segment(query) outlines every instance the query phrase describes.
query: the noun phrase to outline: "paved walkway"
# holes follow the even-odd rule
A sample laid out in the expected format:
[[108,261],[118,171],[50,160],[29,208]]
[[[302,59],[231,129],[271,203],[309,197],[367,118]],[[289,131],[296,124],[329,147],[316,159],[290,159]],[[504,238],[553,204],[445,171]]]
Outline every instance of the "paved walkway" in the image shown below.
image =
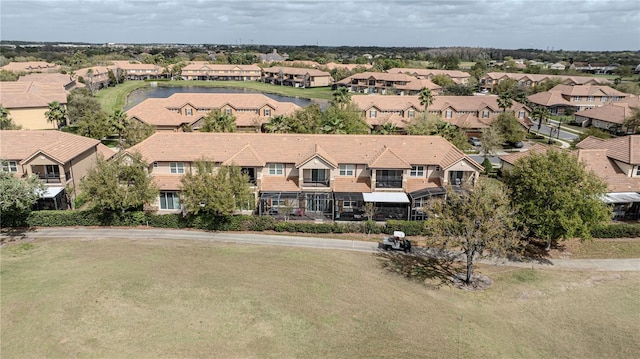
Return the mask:
[[[131,228],[95,228],[73,227],[54,227],[52,228],[40,228],[23,232],[4,232],[0,234],[0,238],[3,242],[13,237],[21,239],[52,238],[83,238],[94,240],[113,238],[121,238],[133,240],[154,239],[197,240],[248,244],[271,245],[336,250],[345,250],[374,253],[378,251],[377,243],[373,242],[296,236],[223,232],[209,232],[193,230],[183,230],[151,228],[147,229]],[[536,262],[522,262],[502,260],[482,260],[481,263],[503,266],[512,266],[526,268],[549,268],[556,269],[579,270],[616,271],[640,271],[640,257],[631,259],[554,259],[544,260],[544,263]]]

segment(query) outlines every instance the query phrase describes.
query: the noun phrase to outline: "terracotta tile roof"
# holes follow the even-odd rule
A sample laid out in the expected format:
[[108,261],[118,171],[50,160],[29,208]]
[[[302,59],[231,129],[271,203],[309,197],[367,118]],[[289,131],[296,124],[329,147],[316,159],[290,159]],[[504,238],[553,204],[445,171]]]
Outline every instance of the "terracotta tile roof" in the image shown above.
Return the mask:
[[89,67],[76,70],[75,73],[76,77],[81,76],[84,78],[87,78],[89,69],[93,71],[93,76],[98,76],[96,77],[104,76],[108,76],[108,71],[109,71],[108,67],[104,66],[92,66],[94,67]]
[[346,192],[371,192],[371,183],[369,177],[362,178],[350,177],[336,177],[333,183],[333,191],[345,193]]
[[261,183],[261,192],[277,191],[284,192],[299,192],[300,188],[297,182],[297,178],[286,178],[283,176],[263,176]]
[[0,158],[11,160],[23,161],[28,159],[39,153],[43,153],[62,164],[65,163],[86,151],[97,146],[100,142],[96,140],[59,131],[14,130],[16,131],[4,130],[0,132]]
[[[435,84],[427,79],[420,79],[416,77],[402,73],[393,73],[371,72],[364,72],[355,74],[337,82],[343,85],[351,85],[353,80],[364,81],[371,79],[378,81],[385,81],[397,83],[393,87],[402,90],[411,90],[418,91],[424,88],[427,88],[431,90],[440,90],[441,86]],[[406,83],[404,85],[398,84],[402,82]]]
[[266,163],[261,157],[254,149],[249,142],[243,148],[223,163],[225,165],[232,165],[235,163],[241,164],[248,167],[263,167]]
[[103,156],[104,159],[109,159],[115,155],[116,153],[115,151],[106,146],[101,143],[100,142],[97,146],[97,152],[98,154]]
[[629,135],[605,140],[589,137],[577,144],[576,148],[583,149],[600,149],[607,150],[607,157],[620,161],[627,164],[636,165],[640,165],[640,135]]
[[586,167],[593,171],[596,174],[607,182],[609,192],[640,192],[640,177],[628,177],[615,163],[612,159],[608,157],[608,150],[604,149],[578,149],[578,158],[585,163]]
[[[472,160],[454,146],[439,136],[365,135],[321,135],[242,133],[158,132],[127,151],[139,150],[147,162],[162,161],[178,161],[191,162],[203,157],[210,159],[215,162],[223,163],[239,152],[249,143],[266,163],[298,163],[309,156],[309,149],[317,143],[338,164],[371,164],[387,147],[390,157],[396,156],[404,169],[409,165],[437,165],[446,168],[460,160],[466,160],[481,171],[481,165]],[[242,167],[245,163],[236,163]]]
[[605,78],[601,78],[584,76],[575,76],[553,75],[527,74],[517,73],[488,72],[484,77],[496,80],[507,78],[511,78],[517,81],[524,79],[529,79],[533,82],[539,82],[551,79],[560,79],[565,84],[570,85],[572,84],[579,85],[592,83],[597,84],[610,84],[611,82]]
[[418,77],[423,77],[430,78],[437,75],[445,75],[453,79],[460,79],[469,78],[470,74],[464,71],[452,70],[426,69],[408,68],[392,68],[386,71],[389,73],[403,73]]
[[621,124],[628,118],[634,114],[634,110],[640,106],[635,98],[626,102],[614,102],[603,106],[576,112],[576,116],[588,118],[617,124]]
[[207,62],[194,62],[187,65],[182,68],[183,73],[186,71],[198,71],[202,70],[223,71],[231,71],[235,70],[246,71],[261,71],[262,70],[259,66],[255,65],[247,65],[219,64],[211,64]]
[[441,187],[439,179],[431,179],[423,178],[419,179],[415,178],[408,178],[406,185],[406,192],[411,193],[427,188],[432,188]]
[[325,76],[330,77],[330,73],[322,71],[315,69],[302,68],[288,67],[282,67],[279,66],[275,67],[264,68],[263,71],[266,74],[270,73],[271,74],[278,74],[281,70],[284,74],[288,74],[300,76],[308,74],[315,77],[321,77]]
[[66,104],[67,100],[67,95],[64,86],[59,83],[46,83],[26,81],[16,81],[14,82],[0,82],[0,102],[4,107],[9,109],[14,108],[27,108],[48,107],[48,104],[54,101],[58,101],[62,104]]
[[[270,117],[258,115],[258,111],[266,106],[271,109],[271,116],[283,115],[287,116],[292,114],[301,107],[291,102],[279,102],[261,94],[203,93],[177,93],[165,98],[148,99],[126,111],[129,118],[134,117],[141,121],[154,126],[171,126],[178,127],[183,124],[190,124],[207,115],[211,109],[220,109],[227,106],[235,110],[236,123],[237,127],[247,127],[268,122]],[[203,112],[195,111],[192,116],[182,115],[175,111],[189,104],[196,109],[205,109]]]
[[52,84],[60,84],[66,87],[73,85],[75,80],[72,79],[70,75],[66,74],[54,73],[32,73],[20,77],[17,81],[20,82],[32,82]]
[[61,66],[55,64],[42,61],[29,61],[27,62],[11,62],[4,66],[0,67],[0,69],[13,72],[20,72],[43,71],[54,71],[58,70]]
[[630,95],[612,88],[608,86],[596,85],[572,85],[559,84],[548,91],[551,92],[558,92],[566,96],[604,96],[613,97],[611,96],[626,97]]
[[544,106],[569,106],[572,104],[564,98],[560,92],[555,92],[545,91],[528,96],[528,100],[532,103]]
[[513,165],[519,159],[528,156],[532,153],[543,154],[547,152],[549,148],[549,146],[540,143],[536,143],[526,151],[515,152],[505,155],[499,157],[499,159],[509,164]]
[[182,186],[181,179],[184,177],[181,175],[154,175],[153,180],[156,184],[160,190],[171,190],[176,191],[181,190]]
[[320,158],[325,162],[332,166],[334,169],[338,167],[338,164],[320,145],[316,144],[311,148],[309,155],[305,157],[295,165],[297,169],[312,159],[316,157]]
[[383,148],[377,155],[369,164],[369,167],[373,169],[410,169],[411,165],[404,160],[399,156],[387,147],[383,145]]

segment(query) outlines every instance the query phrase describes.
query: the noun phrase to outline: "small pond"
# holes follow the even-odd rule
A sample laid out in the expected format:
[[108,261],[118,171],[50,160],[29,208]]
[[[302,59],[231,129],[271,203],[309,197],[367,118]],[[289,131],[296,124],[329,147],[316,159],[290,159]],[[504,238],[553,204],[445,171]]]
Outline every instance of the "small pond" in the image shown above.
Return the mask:
[[[262,93],[258,91],[235,88],[216,88],[192,86],[184,87],[162,87],[152,86],[135,90],[129,94],[124,110],[128,110],[148,98],[166,98],[176,93]],[[324,109],[329,102],[325,100],[312,100],[304,98],[283,96],[275,94],[263,93],[266,96],[281,102],[291,102],[297,104],[298,106],[305,107],[315,103],[319,105]]]

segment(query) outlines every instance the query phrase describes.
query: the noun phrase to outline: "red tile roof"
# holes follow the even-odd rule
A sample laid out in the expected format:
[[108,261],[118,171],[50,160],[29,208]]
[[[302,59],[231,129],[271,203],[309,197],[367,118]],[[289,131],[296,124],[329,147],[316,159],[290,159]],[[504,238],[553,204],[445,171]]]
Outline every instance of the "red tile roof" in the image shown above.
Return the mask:
[[58,131],[51,130],[47,131],[27,130],[4,130],[0,132],[0,158],[11,160],[23,161],[32,157],[40,153],[45,154],[55,160],[62,164],[67,162],[86,151],[97,146],[101,141],[89,138]]

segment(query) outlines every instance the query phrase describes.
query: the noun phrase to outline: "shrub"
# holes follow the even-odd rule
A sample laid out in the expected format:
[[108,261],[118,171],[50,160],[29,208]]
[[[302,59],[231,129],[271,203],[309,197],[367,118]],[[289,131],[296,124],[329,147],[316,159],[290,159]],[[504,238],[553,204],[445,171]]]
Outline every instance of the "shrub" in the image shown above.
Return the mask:
[[607,224],[609,225],[600,226],[593,229],[591,233],[594,238],[635,238],[640,237],[640,224]]
[[384,229],[384,233],[389,234],[393,234],[394,231],[402,231],[408,236],[414,236],[425,235],[425,226],[423,221],[409,221],[389,220],[386,224]]

